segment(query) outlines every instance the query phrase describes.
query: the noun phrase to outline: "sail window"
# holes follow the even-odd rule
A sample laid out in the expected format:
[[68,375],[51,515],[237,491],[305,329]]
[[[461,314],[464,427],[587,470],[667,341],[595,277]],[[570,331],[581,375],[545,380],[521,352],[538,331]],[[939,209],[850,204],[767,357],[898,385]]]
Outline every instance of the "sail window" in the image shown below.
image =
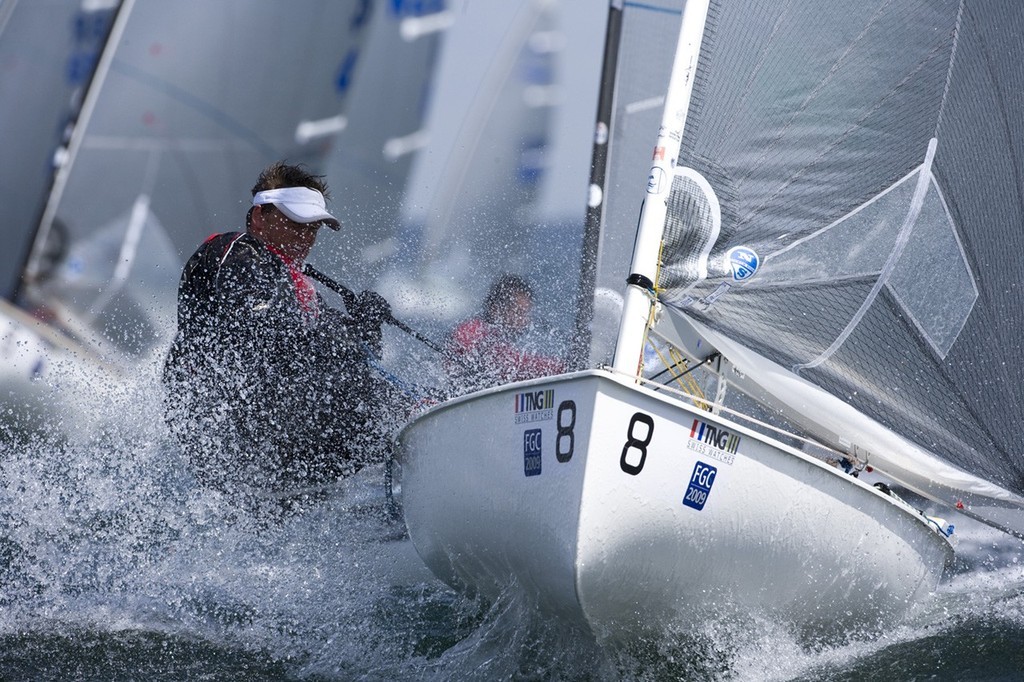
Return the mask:
[[935,178],[931,177],[927,196],[913,231],[888,284],[895,297],[918,329],[940,357],[945,358],[966,322],[978,297],[978,290],[975,279],[964,253],[957,230]]
[[663,266],[662,283],[668,289],[678,289],[693,281],[706,279],[708,275],[708,257],[720,234],[722,222],[720,202],[708,180],[694,169],[686,167],[677,167],[675,171],[668,200],[668,208],[664,230],[665,254],[677,254],[676,259],[667,259]]
[[874,281],[875,285],[859,311],[823,354],[798,368],[817,366],[834,353],[857,325],[882,288],[886,287],[901,307],[905,315],[940,358],[946,356],[966,322],[978,296],[978,290],[951,215],[927,162],[884,191],[831,225],[770,255],[766,260],[762,277],[778,285],[813,284],[859,280]]

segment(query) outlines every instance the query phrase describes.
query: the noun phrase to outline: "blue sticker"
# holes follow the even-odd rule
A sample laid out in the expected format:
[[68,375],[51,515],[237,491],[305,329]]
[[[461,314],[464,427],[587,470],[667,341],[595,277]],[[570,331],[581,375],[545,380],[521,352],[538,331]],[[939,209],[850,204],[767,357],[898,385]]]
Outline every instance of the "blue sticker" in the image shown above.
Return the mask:
[[689,485],[683,500],[683,504],[699,511],[703,509],[709,495],[717,473],[717,468],[702,462],[698,460],[693,471]]
[[526,476],[536,476],[541,474],[542,461],[541,457],[542,429],[532,429],[524,432],[524,472]]
[[760,263],[759,258],[755,251],[749,247],[741,246],[731,248],[727,253],[726,257],[732,272],[732,277],[734,281],[740,282],[748,280],[755,275]]

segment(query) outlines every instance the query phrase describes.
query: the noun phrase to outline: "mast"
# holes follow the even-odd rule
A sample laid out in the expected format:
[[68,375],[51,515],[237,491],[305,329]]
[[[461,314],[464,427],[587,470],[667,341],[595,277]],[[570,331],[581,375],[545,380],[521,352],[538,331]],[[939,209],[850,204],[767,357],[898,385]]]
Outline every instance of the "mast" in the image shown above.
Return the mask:
[[710,0],[686,0],[661,123],[647,185],[647,195],[641,211],[612,367],[619,371],[639,375],[642,370],[643,347],[652,306],[654,302],[653,291],[656,281],[664,223],[667,211],[667,204],[690,101]]
[[623,0],[611,0],[607,19],[604,56],[602,66],[589,186],[589,192],[582,246],[582,264],[579,285],[575,331],[569,353],[569,361],[577,370],[586,366],[591,339],[590,326],[592,317],[597,273],[598,250],[605,206],[604,195],[607,178],[608,141],[614,102],[614,90],[622,28]]

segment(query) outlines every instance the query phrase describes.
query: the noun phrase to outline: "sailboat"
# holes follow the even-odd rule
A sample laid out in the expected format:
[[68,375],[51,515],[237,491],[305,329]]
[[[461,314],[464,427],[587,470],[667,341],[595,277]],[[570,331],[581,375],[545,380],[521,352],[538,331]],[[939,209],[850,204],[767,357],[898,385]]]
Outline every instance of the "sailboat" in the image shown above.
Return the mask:
[[954,557],[955,519],[962,514],[1005,531],[1008,543],[1024,537],[1024,478],[1019,286],[1021,265],[1004,255],[1024,224],[1022,78],[1024,14],[1015,2],[845,2],[611,1],[579,289],[575,372],[488,388],[436,405],[409,423],[398,436],[402,505],[411,540],[431,571],[457,589],[493,598],[513,584],[547,613],[585,626],[601,637],[628,638],[740,615],[760,616],[811,633],[842,635],[891,627],[934,591]]

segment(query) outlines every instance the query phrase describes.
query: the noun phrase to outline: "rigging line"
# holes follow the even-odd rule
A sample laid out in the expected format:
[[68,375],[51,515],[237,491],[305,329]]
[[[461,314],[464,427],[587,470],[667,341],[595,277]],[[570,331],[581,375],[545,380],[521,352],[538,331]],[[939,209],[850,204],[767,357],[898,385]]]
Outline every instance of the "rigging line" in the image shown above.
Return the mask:
[[[678,382],[679,378],[683,376],[683,374],[677,375],[674,370],[678,368],[679,362],[669,362],[656,344],[650,343],[651,346],[665,367],[665,369],[660,372],[655,376],[660,376],[666,372],[671,372],[673,380]],[[656,377],[652,377],[653,380]]]
[[[682,372],[678,377],[682,377],[690,374],[704,365],[712,362],[721,356],[720,352],[715,351],[695,365],[686,369],[686,371]],[[646,380],[646,381],[655,382],[661,376],[667,372],[672,368],[667,366],[664,370]],[[680,363],[675,361],[674,365],[678,365]],[[685,358],[680,361],[685,363]]]
[[[777,142],[785,137],[800,116],[805,114],[810,104],[834,79],[844,65],[847,58],[875,26],[886,8],[891,4],[891,0],[884,0],[876,9],[874,13],[863,26],[859,34],[847,43],[843,52],[834,58],[829,69],[813,88],[807,91],[802,101],[791,109],[789,116],[783,125],[779,126],[774,135],[763,143],[764,150],[760,156],[748,165],[746,173],[736,179],[737,184],[742,184],[759,171],[770,154],[775,150]],[[772,35],[780,26],[785,13],[780,13]],[[767,55],[767,50],[761,54]],[[764,60],[758,66],[763,66]],[[787,6],[787,13],[791,7]]]
[[[693,376],[684,375],[686,384],[694,393],[703,397],[705,394],[702,388]],[[680,350],[673,346],[669,346],[669,356],[676,365],[686,362],[686,359],[684,355]]]
[[[656,345],[651,344],[661,360],[666,366],[666,370],[663,370],[662,374],[666,371],[672,371],[673,379],[682,389],[691,391],[696,395],[704,396],[703,392],[692,376],[687,376],[691,370],[682,373],[677,375],[673,370],[679,367],[679,365],[685,363],[685,359],[678,352],[673,356],[671,351],[676,349],[670,347],[670,356],[674,362],[669,363]],[[702,409],[709,410],[705,401],[697,404]],[[684,386],[684,377],[688,381]],[[701,366],[703,362],[693,368]]]
[[429,399],[431,395],[431,392],[412,382],[404,380],[384,367],[380,359],[369,347],[367,343],[359,343],[365,354],[366,365],[376,372],[384,379],[393,385],[406,396],[417,401],[423,401]]
[[280,156],[275,147],[256,130],[249,127],[226,111],[188,90],[156,74],[149,72],[117,57],[111,62],[110,70],[124,76],[142,86],[166,96],[177,103],[189,109],[223,129],[236,138],[245,141],[261,154],[270,157]]
[[647,319],[645,324],[638,362],[637,371],[637,377],[642,376],[644,363],[644,345],[650,343],[650,332],[654,325],[657,314],[658,296],[658,287],[657,282],[659,282],[663,259],[664,242],[663,238],[659,244],[654,280],[647,291],[649,298],[649,307]]

